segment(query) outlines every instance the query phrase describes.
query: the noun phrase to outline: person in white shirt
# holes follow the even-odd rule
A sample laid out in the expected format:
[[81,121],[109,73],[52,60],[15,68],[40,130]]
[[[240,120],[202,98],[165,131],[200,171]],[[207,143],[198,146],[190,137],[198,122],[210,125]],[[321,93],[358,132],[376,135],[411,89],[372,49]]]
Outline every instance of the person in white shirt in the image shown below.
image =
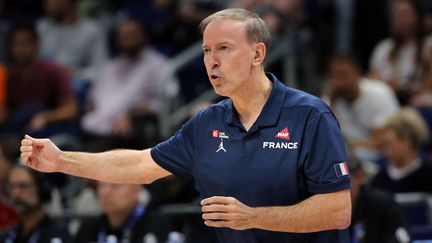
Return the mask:
[[329,77],[329,91],[330,105],[340,124],[342,132],[348,145],[355,149],[365,149],[371,151],[376,150],[379,145],[380,129],[391,114],[399,110],[399,104],[393,91],[386,83],[362,77],[360,67],[354,58],[348,55],[339,54],[332,57],[330,62]]
[[73,75],[74,79],[83,82],[91,82],[96,78],[101,68],[106,61],[108,57],[106,34],[101,27],[96,22],[86,18],[80,18],[77,14],[73,0],[44,0],[44,7],[47,14],[37,22],[37,29],[40,36],[40,54],[43,59],[47,59],[68,67]]
[[411,90],[420,77],[422,66],[427,58],[428,53],[425,50],[431,40],[430,38],[425,38],[425,33],[423,29],[423,20],[424,12],[421,6],[414,1],[404,0],[398,0],[393,2],[390,9],[393,29],[393,35],[383,40],[376,45],[370,59],[370,69],[368,73],[369,77],[387,82],[395,91],[401,104],[407,104]]
[[[101,73],[94,83],[90,90],[89,101],[91,108],[85,113],[81,122],[83,130],[91,136],[96,136],[98,141],[100,137],[105,138],[103,143],[106,144],[107,138],[112,137],[114,141],[124,138],[129,139],[137,133],[133,129],[132,118],[134,114],[142,116],[144,115],[155,114],[160,106],[162,95],[172,97],[178,93],[178,86],[176,80],[169,82],[167,86],[163,88],[163,92],[159,92],[158,87],[168,63],[168,59],[149,46],[145,31],[142,26],[137,20],[131,19],[124,19],[117,27],[117,45],[120,51],[120,55],[111,61],[103,68]],[[118,146],[125,146],[122,143]]]

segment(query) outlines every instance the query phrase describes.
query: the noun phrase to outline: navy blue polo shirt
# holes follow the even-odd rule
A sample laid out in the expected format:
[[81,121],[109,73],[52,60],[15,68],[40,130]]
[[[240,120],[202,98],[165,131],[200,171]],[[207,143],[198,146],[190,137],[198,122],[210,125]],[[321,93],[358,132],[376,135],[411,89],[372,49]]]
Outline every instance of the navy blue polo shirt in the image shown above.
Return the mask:
[[[151,151],[152,158],[163,168],[178,176],[194,180],[203,199],[212,196],[232,196],[250,207],[294,205],[315,194],[328,193],[350,188],[350,179],[344,168],[346,157],[338,123],[329,108],[318,98],[301,91],[286,87],[271,74],[267,75],[274,84],[269,97],[258,119],[247,132],[241,124],[231,100],[227,99],[202,111],[188,122],[172,137],[154,147]],[[350,242],[347,230],[334,230],[315,233],[283,233],[254,229],[239,231],[226,228],[215,228],[220,242],[233,243],[254,243],[315,242],[319,243]]]

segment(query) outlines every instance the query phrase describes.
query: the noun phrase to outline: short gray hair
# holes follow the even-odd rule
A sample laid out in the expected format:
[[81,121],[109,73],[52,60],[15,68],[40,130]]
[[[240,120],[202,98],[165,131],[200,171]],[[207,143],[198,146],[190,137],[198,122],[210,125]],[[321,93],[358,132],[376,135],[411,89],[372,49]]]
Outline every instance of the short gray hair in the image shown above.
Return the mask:
[[260,42],[264,43],[267,48],[269,47],[271,36],[268,28],[265,23],[257,14],[243,9],[237,8],[231,8],[229,9],[221,10],[207,17],[200,22],[199,28],[202,34],[203,34],[208,25],[213,21],[217,19],[227,19],[234,20],[246,23],[246,31],[247,37],[250,41],[254,41],[258,43]]

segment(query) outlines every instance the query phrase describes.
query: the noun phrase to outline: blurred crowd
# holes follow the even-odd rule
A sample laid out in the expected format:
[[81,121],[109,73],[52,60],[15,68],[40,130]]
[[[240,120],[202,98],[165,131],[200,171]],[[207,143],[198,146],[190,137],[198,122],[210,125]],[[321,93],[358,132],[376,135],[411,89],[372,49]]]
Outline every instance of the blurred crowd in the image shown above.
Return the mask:
[[170,61],[189,47],[202,40],[197,26],[206,15],[227,7],[241,7],[258,13],[268,25],[272,38],[266,70],[273,73],[286,84],[315,94],[327,102],[338,119],[346,142],[352,183],[353,219],[350,229],[354,242],[409,242],[413,239],[432,239],[432,68],[432,0],[122,0],[0,0],[0,242],[217,242],[212,231],[203,225],[198,204],[199,196],[192,183],[172,176],[147,186],[113,184],[88,180],[57,173],[43,175],[19,164],[19,142],[25,133],[35,137],[49,137],[63,149],[97,152],[118,148],[140,149],[152,146],[164,139],[158,128],[162,118],[158,113],[165,102],[178,109],[210,88],[200,54],[177,70],[174,77],[160,85],[169,68]]

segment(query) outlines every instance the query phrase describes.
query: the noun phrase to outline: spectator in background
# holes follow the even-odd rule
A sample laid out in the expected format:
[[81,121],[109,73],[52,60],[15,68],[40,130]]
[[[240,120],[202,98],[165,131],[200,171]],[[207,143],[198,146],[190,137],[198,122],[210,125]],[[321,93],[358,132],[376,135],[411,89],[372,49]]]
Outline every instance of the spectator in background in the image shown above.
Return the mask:
[[6,190],[7,178],[15,162],[19,157],[20,153],[19,148],[20,145],[19,140],[13,137],[5,137],[0,139],[0,210],[1,214],[0,219],[0,233],[6,230],[10,229],[17,223],[18,217],[17,213],[13,209],[9,200],[7,196]]
[[[101,150],[105,150],[106,146],[111,147],[123,146],[122,141],[132,140],[134,136],[138,135],[134,129],[132,118],[135,116],[148,116],[154,114],[160,105],[161,98],[158,84],[163,76],[167,63],[167,59],[161,54],[157,52],[148,45],[148,41],[146,33],[142,26],[137,20],[127,19],[120,23],[117,28],[117,44],[121,53],[120,56],[108,63],[94,83],[90,91],[90,98],[91,108],[84,116],[81,123],[84,131],[88,134],[89,140],[95,143],[102,140],[99,138],[104,138]],[[171,96],[177,93],[177,87],[175,82],[170,82],[164,89],[166,95]]]
[[399,110],[399,106],[397,100],[393,92],[389,86],[382,82],[362,77],[362,73],[359,65],[355,59],[351,56],[342,54],[332,56],[330,61],[329,76],[329,86],[327,92],[331,107],[337,118],[341,126],[342,132],[348,144],[359,158],[370,160],[376,158],[379,145],[380,129],[391,114]]
[[0,125],[1,127],[1,122],[5,120],[6,116],[5,109],[6,105],[7,87],[6,88],[7,78],[7,70],[5,66],[0,63]]
[[84,220],[81,225],[76,237],[75,242],[79,243],[84,242],[107,242],[108,238],[115,238],[117,242],[143,243],[166,242],[170,228],[166,220],[160,215],[139,200],[139,196],[142,186],[137,184],[116,184],[103,182],[99,182],[97,189],[98,197],[103,211],[103,215]]
[[77,16],[74,0],[45,0],[44,5],[47,16],[40,19],[37,24],[37,28],[40,35],[41,57],[52,60],[69,68],[72,73],[75,80],[86,81],[93,81],[97,76],[102,66],[107,58],[106,35],[98,25],[89,19],[82,19]]
[[50,190],[43,179],[42,175],[35,171],[23,166],[16,166],[11,171],[8,178],[7,189],[10,199],[15,210],[19,213],[20,220],[17,226],[13,229],[0,236],[0,242],[11,242],[9,243],[25,242],[40,243],[53,242],[52,240],[56,238],[66,243],[71,241],[67,228],[60,222],[49,217],[43,208],[43,204],[48,202],[51,198]]
[[5,108],[0,112],[6,112],[7,116],[7,120],[2,120],[9,125],[3,126],[2,132],[14,132],[21,136],[23,132],[33,134],[36,136],[51,136],[55,134],[71,131],[73,126],[70,121],[76,117],[77,111],[77,106],[75,97],[70,85],[70,78],[66,70],[55,64],[38,59],[38,35],[32,26],[17,26],[10,32],[10,49],[13,60],[7,80],[7,103]]
[[417,0],[395,0],[391,6],[391,15],[393,30],[393,34],[388,38],[383,40],[377,44],[373,52],[370,63],[369,77],[387,82],[395,91],[401,104],[407,104],[408,100],[410,96],[411,88],[418,81],[421,68],[426,57],[425,49],[424,14],[424,10]]
[[367,176],[363,168],[361,161],[355,158],[350,158],[349,169],[351,176],[351,194],[353,206],[353,210],[350,231],[352,238],[352,242],[361,243],[369,243],[373,242],[388,243],[406,243],[410,242],[410,237],[407,228],[407,223],[399,206],[390,193],[372,188],[365,183]]
[[420,155],[421,145],[427,140],[429,131],[424,121],[417,111],[410,108],[403,108],[400,112],[389,117],[384,126],[384,130],[382,134],[382,149],[387,161],[387,166],[376,175],[372,181],[372,186],[378,188],[394,193],[409,192],[432,192],[432,167],[426,166]]

